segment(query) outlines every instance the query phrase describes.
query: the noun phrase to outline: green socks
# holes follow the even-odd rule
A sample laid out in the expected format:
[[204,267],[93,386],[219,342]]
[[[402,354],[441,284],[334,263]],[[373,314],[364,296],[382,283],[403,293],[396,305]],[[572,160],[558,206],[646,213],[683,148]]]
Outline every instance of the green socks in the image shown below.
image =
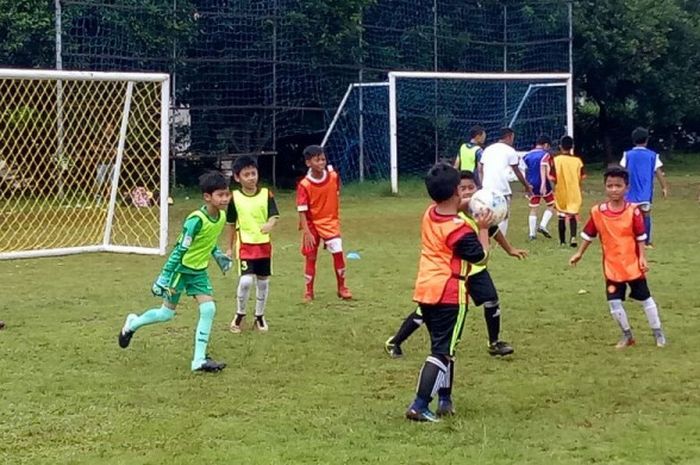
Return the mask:
[[214,316],[216,312],[215,302],[211,301],[209,302],[201,303],[199,306],[200,317],[195,334],[195,344],[194,355],[191,367],[193,371],[200,367],[206,360],[207,347]]
[[129,325],[129,330],[135,331],[143,326],[162,322],[166,322],[170,320],[174,317],[175,313],[174,311],[164,306],[159,307],[161,308],[148,310],[131,321]]

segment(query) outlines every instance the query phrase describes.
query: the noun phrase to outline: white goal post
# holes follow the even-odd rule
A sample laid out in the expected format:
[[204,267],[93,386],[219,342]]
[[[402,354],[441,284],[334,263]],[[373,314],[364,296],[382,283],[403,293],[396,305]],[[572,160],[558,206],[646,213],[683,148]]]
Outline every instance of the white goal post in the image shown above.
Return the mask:
[[159,73],[88,72],[0,69],[0,259],[24,258],[63,255],[87,252],[118,252],[152,254],[165,254],[168,239],[169,139],[169,74]]
[[564,86],[566,94],[566,133],[573,136],[573,88],[572,75],[568,73],[472,73],[428,72],[409,72],[401,71],[388,73],[389,87],[389,126],[390,148],[390,176],[392,193],[398,193],[398,123],[397,82],[408,79],[415,80],[429,80],[436,82],[447,80],[457,81],[461,80],[484,81],[520,82],[531,81],[525,96],[521,100],[515,113],[510,120],[511,126],[517,118],[527,97],[539,88]]

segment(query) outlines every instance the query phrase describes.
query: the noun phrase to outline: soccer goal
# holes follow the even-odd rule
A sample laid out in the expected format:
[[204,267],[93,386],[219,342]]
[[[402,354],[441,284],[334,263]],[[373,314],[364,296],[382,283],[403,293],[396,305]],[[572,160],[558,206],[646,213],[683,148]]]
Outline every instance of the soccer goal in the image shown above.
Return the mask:
[[169,75],[153,73],[114,73],[0,69],[0,259],[25,258],[102,251],[153,254],[164,254],[167,243],[169,122]]
[[392,192],[397,193],[399,176],[422,176],[437,160],[454,160],[462,143],[468,140],[470,127],[479,123],[486,128],[489,142],[495,140],[501,127],[508,126],[516,130],[516,149],[526,151],[532,147],[538,135],[548,135],[554,140],[565,134],[573,134],[573,92],[571,75],[567,73],[444,73],[419,72],[391,72],[387,83],[359,83],[350,85],[330,125],[323,142],[332,160],[342,172],[344,179],[359,180],[366,178],[390,180]]

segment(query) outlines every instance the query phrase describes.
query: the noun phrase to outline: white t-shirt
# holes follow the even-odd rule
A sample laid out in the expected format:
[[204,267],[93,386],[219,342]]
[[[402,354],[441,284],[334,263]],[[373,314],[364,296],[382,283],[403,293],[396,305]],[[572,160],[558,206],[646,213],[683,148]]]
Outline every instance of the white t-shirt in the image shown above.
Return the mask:
[[509,175],[512,173],[511,166],[519,164],[519,158],[514,148],[507,144],[501,142],[497,142],[485,148],[480,161],[483,165],[483,173],[482,186],[504,195],[511,195],[512,193],[509,181]]

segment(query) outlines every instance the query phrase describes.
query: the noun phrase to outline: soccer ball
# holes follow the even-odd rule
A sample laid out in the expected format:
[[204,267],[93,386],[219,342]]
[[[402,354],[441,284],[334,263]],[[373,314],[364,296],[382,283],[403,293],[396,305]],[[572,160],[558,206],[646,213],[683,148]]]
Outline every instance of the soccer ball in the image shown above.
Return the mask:
[[491,190],[482,188],[473,194],[469,202],[469,208],[471,215],[476,218],[478,216],[485,210],[489,209],[493,211],[493,220],[491,226],[497,225],[508,217],[508,204],[506,198],[502,195]]

